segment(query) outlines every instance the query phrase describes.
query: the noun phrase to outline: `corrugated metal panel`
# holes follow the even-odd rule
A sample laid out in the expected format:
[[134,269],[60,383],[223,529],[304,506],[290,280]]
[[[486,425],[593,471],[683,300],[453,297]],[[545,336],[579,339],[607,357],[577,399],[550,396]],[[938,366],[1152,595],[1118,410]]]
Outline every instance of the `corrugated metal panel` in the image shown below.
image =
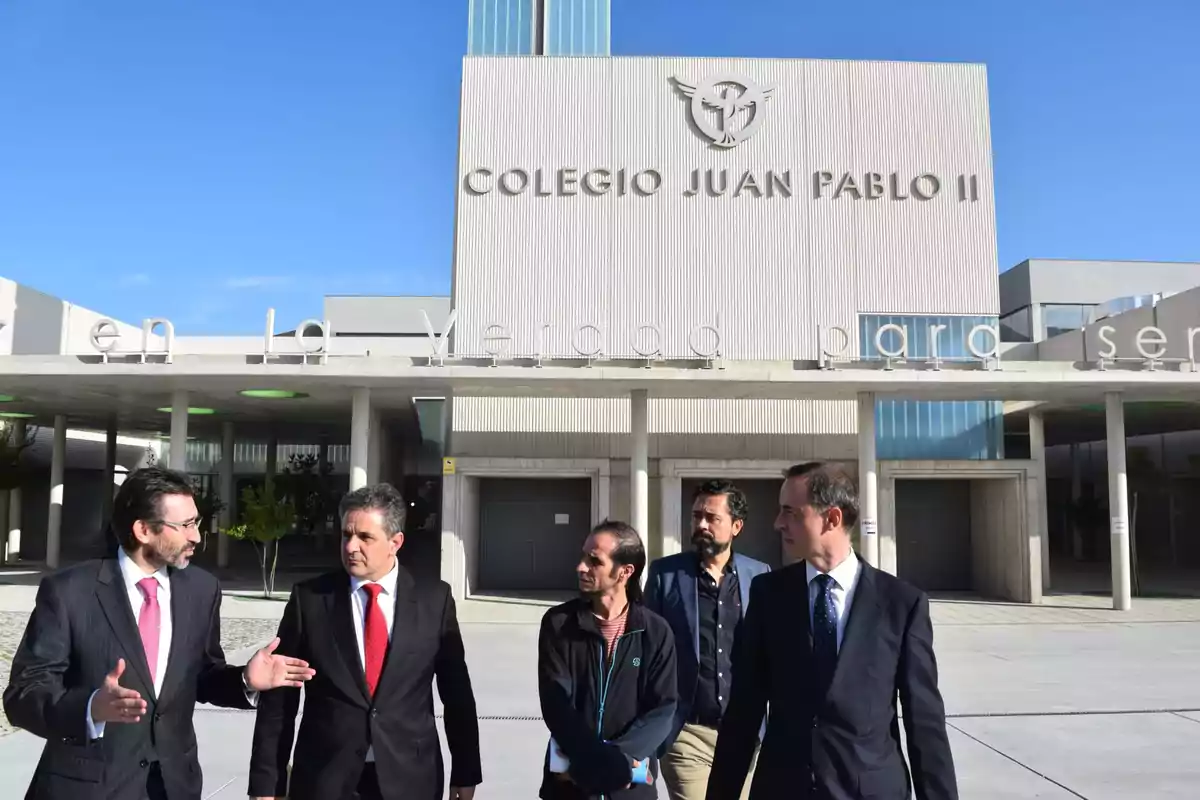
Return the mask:
[[[856,429],[855,403],[839,401],[704,399],[652,399],[648,402],[648,426],[651,433],[685,434],[700,433],[724,434],[728,433],[747,434],[854,433]],[[628,400],[620,399],[458,397],[453,399],[454,432],[473,431],[628,433],[630,424]]]
[[[500,323],[513,337],[510,353],[533,354],[544,326],[547,352],[571,354],[571,332],[583,323],[600,327],[609,355],[633,355],[632,337],[640,325],[659,325],[666,356],[688,356],[688,331],[703,324],[721,327],[725,357],[743,359],[816,358],[818,324],[839,324],[855,334],[858,312],[995,314],[999,306],[985,73],[981,66],[732,59],[574,58],[506,59],[470,58],[464,64],[455,291],[457,353],[480,354],[487,326]],[[687,103],[671,83],[673,75],[697,81],[722,72],[738,73],[775,88],[759,132],[731,151],[709,147],[688,128]],[[552,180],[558,167],[661,170],[665,184],[654,196],[560,196],[469,194],[466,175],[480,166],[496,172],[518,167]],[[942,192],[929,202],[813,198],[813,172],[900,174],[903,183],[926,171],[940,176]],[[790,173],[792,197],[686,197],[684,181],[694,169],[726,170],[733,183],[744,171]],[[979,175],[978,202],[958,202],[956,177],[968,173]]]
[[[830,401],[730,400],[649,400],[648,423],[651,434],[651,456],[657,458],[741,458],[764,459],[854,457],[857,418],[854,403]],[[453,450],[456,455],[498,455],[528,458],[629,457],[629,401],[617,399],[537,398],[461,398],[453,398]]]
[[[907,190],[911,180],[927,172],[938,176],[942,183],[940,196],[926,203],[913,199],[856,206],[860,212],[854,236],[857,251],[858,311],[882,313],[946,313],[997,314],[999,302],[985,71],[982,66],[968,65],[855,62],[850,64],[850,89],[856,162],[860,169],[883,164],[899,175],[898,184]],[[978,202],[958,202],[957,175],[976,172],[981,182]]]

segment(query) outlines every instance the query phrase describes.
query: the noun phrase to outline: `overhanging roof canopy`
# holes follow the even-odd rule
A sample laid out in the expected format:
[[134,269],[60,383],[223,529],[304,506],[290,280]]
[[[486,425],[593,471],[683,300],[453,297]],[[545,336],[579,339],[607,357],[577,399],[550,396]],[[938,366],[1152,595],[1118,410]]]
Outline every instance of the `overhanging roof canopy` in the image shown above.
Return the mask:
[[[152,409],[169,404],[172,391],[188,390],[190,404],[215,408],[219,414],[263,420],[348,414],[353,387],[371,387],[375,406],[405,408],[417,396],[573,397],[582,398],[625,397],[637,389],[657,398],[735,398],[851,400],[864,391],[878,396],[927,400],[1029,400],[1075,403],[1098,403],[1105,392],[1118,391],[1131,400],[1193,399],[1200,393],[1200,374],[1185,364],[1170,364],[1151,371],[1138,365],[1118,364],[1101,371],[1093,365],[1062,362],[1003,362],[994,370],[977,363],[943,363],[940,370],[927,363],[898,364],[890,370],[880,361],[846,363],[827,370],[812,362],[667,361],[655,363],[570,360],[549,360],[543,363],[447,360],[441,367],[421,358],[366,356],[330,357],[325,364],[287,356],[264,364],[243,356],[174,356],[173,363],[97,362],[76,356],[0,356],[0,391],[18,398],[0,411],[30,411],[44,417],[60,414],[92,416],[136,408]],[[264,400],[240,397],[239,390],[264,387],[302,391],[310,396],[301,400]]]

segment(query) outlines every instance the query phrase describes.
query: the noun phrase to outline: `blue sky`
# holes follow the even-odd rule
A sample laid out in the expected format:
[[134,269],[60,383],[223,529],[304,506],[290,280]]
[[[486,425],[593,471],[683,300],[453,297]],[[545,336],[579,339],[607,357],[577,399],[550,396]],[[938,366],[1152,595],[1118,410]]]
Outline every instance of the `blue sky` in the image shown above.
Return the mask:
[[[450,291],[459,71],[466,42],[466,0],[5,0],[0,3],[0,274],[125,320],[167,315],[180,333],[259,333],[269,304],[276,307],[281,330],[319,312],[322,295],[344,293],[431,294]],[[614,0],[614,54],[721,55],[984,62],[988,64],[1001,268],[1031,256],[1200,261],[1200,1],[988,0],[825,2],[806,0]]]

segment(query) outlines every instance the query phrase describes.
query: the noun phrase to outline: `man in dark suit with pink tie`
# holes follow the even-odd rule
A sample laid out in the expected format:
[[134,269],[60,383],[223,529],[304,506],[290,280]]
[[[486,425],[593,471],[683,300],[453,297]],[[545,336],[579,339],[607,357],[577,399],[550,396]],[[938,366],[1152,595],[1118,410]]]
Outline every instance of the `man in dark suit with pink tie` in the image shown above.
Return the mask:
[[200,800],[203,785],[192,715],[196,702],[251,709],[262,692],[282,686],[299,686],[313,674],[306,662],[272,653],[278,641],[259,651],[244,668],[226,665],[220,641],[220,589],[215,577],[188,563],[200,538],[199,517],[189,477],[176,471],[154,467],[140,470],[127,477],[114,501],[112,525],[120,544],[111,557],[86,561],[42,578],[33,612],[13,662],[10,683],[4,693],[4,709],[13,724],[47,740],[26,797],[45,800]]

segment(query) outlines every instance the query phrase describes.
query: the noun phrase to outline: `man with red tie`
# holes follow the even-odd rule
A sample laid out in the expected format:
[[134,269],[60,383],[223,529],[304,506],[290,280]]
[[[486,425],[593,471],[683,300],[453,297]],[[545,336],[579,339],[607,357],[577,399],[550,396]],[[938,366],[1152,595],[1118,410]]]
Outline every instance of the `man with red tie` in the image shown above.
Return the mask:
[[280,652],[312,663],[317,676],[305,686],[305,705],[293,756],[292,747],[300,689],[285,689],[262,696],[259,700],[250,769],[249,796],[262,800],[287,797],[291,800],[440,800],[445,794],[444,766],[433,712],[432,679],[437,678],[451,760],[449,800],[472,800],[481,775],[476,708],[450,586],[439,580],[419,581],[399,564],[396,556],[404,541],[405,503],[399,492],[386,483],[349,492],[340,505],[343,572],[332,573],[295,585],[279,628]]

